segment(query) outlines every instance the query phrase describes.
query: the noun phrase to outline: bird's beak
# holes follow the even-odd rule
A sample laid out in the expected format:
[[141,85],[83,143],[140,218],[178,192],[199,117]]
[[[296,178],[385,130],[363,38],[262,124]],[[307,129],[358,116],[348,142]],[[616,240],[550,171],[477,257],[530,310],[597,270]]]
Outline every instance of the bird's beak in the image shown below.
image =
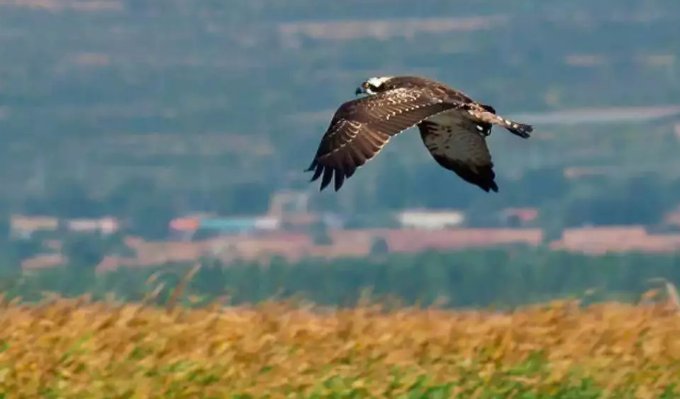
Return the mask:
[[364,91],[363,87],[360,86],[356,88],[355,92],[355,96],[357,96],[362,93],[364,93]]

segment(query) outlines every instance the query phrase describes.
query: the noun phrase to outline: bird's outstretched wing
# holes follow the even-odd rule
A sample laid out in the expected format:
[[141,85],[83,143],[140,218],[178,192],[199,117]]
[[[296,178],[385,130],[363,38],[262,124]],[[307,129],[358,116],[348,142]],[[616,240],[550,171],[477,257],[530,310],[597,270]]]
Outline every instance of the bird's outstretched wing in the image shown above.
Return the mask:
[[322,176],[320,190],[324,189],[335,176],[335,191],[339,190],[345,179],[351,177],[358,168],[377,155],[390,138],[432,116],[461,105],[454,102],[446,102],[426,88],[400,88],[346,102],[340,106],[334,115],[326,132],[323,136],[313,161],[306,171],[315,171],[311,181],[315,181]]
[[473,120],[467,115],[468,111],[456,109],[442,113],[418,124],[422,140],[436,162],[443,167],[454,172],[464,180],[478,186],[485,191],[498,191],[498,187],[495,181],[492,158],[486,143],[485,137],[489,135],[491,128],[490,123]]

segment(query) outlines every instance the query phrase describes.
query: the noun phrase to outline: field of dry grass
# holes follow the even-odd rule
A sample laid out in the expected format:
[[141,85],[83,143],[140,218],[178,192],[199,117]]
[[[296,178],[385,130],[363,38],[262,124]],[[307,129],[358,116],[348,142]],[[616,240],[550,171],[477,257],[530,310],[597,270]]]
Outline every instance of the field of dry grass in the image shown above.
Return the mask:
[[110,398],[322,397],[534,397],[590,398],[601,397],[671,398],[680,396],[680,388],[673,385],[680,377],[680,316],[672,304],[654,302],[638,306],[610,303],[581,307],[571,302],[558,302],[505,313],[405,308],[391,310],[370,305],[344,310],[330,310],[273,302],[251,307],[163,308],[132,304],[94,303],[84,300],[58,299],[32,306],[3,302],[0,314],[0,397]]

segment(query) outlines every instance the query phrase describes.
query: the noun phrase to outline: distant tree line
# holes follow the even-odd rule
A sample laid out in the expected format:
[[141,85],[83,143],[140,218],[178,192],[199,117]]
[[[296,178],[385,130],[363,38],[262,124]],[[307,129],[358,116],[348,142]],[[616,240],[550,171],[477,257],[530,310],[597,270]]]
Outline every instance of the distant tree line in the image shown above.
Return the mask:
[[[578,297],[588,301],[611,300],[635,301],[645,291],[653,287],[648,280],[661,277],[680,285],[680,255],[653,255],[633,254],[588,256],[519,247],[490,250],[471,250],[455,252],[429,252],[416,255],[382,255],[369,259],[347,259],[328,261],[311,259],[292,264],[276,258],[268,265],[244,262],[226,267],[216,260],[202,259],[202,267],[189,283],[185,295],[197,305],[228,297],[233,304],[252,303],[274,298],[282,299],[296,297],[327,305],[353,305],[368,290],[375,299],[395,298],[403,304],[431,304],[444,299],[448,307],[510,307],[564,297]],[[124,268],[100,274],[74,264],[29,273],[2,280],[5,295],[31,301],[40,300],[42,292],[54,292],[69,296],[91,293],[96,300],[111,296],[126,301],[140,301],[161,285],[154,303],[163,303],[192,265],[186,264],[161,265],[153,268]],[[151,284],[148,277],[158,274]]]

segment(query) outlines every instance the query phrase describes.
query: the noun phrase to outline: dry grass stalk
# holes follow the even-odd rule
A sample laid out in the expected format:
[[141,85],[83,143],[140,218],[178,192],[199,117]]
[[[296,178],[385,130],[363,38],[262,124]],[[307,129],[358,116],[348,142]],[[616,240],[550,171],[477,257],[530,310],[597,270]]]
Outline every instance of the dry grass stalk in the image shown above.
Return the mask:
[[[666,292],[667,298],[667,304],[671,306],[674,310],[680,313],[680,296],[676,287],[674,283],[666,279],[661,277],[648,279],[648,282],[656,282],[663,283]],[[658,292],[658,290],[651,290],[650,292]]]
[[177,303],[185,291],[188,284],[202,266],[200,263],[196,263],[182,278],[178,284],[173,290],[166,306],[166,312],[172,312],[175,308]]
[[145,295],[142,301],[143,306],[144,305],[149,305],[155,300],[156,300],[162,291],[166,284],[163,282],[161,282],[152,290]]
[[670,301],[674,307],[679,313],[680,311],[680,295],[679,295],[676,287],[672,282],[666,281],[665,284],[666,290]]

